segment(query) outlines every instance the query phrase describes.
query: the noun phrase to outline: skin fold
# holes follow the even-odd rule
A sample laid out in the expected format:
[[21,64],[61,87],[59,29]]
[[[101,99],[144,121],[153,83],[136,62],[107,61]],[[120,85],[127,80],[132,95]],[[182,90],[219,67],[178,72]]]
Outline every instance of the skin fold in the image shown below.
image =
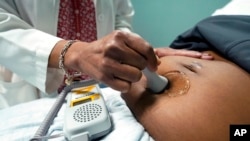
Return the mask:
[[210,141],[212,140],[229,141],[229,130],[230,124],[250,124],[250,86],[250,74],[213,52],[209,51],[208,53],[214,56],[214,60],[207,60],[182,56],[168,56],[160,58],[161,63],[158,67],[157,73],[166,77],[167,77],[170,83],[169,88],[165,90],[162,94],[154,94],[146,88],[147,81],[145,77],[142,77],[140,81],[136,83],[133,83],[131,89],[126,93],[122,93],[123,98],[139,122],[144,126],[146,131],[157,141],[178,141],[182,140],[189,141]]

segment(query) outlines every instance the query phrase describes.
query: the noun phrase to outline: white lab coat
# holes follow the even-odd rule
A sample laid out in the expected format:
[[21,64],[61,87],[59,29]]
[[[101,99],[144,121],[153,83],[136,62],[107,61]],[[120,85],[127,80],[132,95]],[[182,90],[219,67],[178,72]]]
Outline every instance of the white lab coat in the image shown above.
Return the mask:
[[[59,0],[1,0],[0,3],[0,109],[6,107],[38,98],[41,96],[41,92],[50,94],[55,93],[63,78],[62,70],[47,68],[49,55],[55,44],[62,39],[55,37],[57,30],[57,22],[59,7]],[[97,37],[100,38],[106,35],[116,29],[120,29],[130,31],[131,27],[131,19],[134,14],[134,11],[132,6],[130,0],[94,0],[96,8],[97,33]]]

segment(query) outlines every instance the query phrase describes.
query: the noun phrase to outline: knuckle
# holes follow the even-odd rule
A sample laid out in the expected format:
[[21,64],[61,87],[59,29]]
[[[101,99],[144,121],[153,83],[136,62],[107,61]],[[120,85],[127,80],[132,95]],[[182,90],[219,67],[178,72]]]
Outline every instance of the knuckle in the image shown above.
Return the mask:
[[120,51],[118,47],[117,43],[115,43],[115,41],[107,45],[104,52],[103,53],[104,58],[105,57],[112,58],[118,55],[118,51],[119,53]]
[[116,40],[110,39],[112,40],[108,40],[105,44],[106,49],[114,48],[115,47],[117,43]]
[[113,37],[116,39],[116,38],[120,38],[124,36],[125,34],[125,32],[120,30],[116,30],[112,32]]
[[144,40],[143,41],[142,43],[141,41],[141,46],[145,47],[144,48],[144,50],[146,53],[150,52],[154,52],[154,50],[151,44],[148,42]]
[[154,53],[154,49],[153,48],[149,43],[145,43],[145,50],[146,54],[149,54]]
[[152,49],[152,47],[150,43],[146,41],[144,42],[144,46],[148,48],[148,49]]
[[114,69],[116,63],[115,60],[109,59],[111,58],[104,57],[101,61],[101,66],[100,64],[101,68],[99,68],[103,71],[105,71],[105,72],[111,69]]
[[139,70],[135,76],[134,74],[133,81],[134,82],[136,82],[140,80],[142,76],[142,72],[140,71]]

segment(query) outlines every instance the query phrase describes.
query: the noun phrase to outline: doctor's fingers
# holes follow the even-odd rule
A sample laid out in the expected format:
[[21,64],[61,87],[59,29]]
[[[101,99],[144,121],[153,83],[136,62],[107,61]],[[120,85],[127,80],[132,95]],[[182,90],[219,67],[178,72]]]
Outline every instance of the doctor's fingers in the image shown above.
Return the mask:
[[[104,55],[104,59],[112,59],[112,60],[117,62],[117,63],[129,65],[136,68],[140,70],[144,69],[147,65],[147,61],[140,53],[136,52],[127,46],[127,45],[119,43],[114,43],[110,48],[105,51]],[[106,63],[109,61],[105,62]]]
[[131,83],[139,81],[142,76],[142,74],[141,70],[140,70],[135,67],[117,62],[112,62],[114,63],[107,63],[105,67],[101,68],[103,69],[103,76],[100,80],[109,86],[114,89],[122,92],[126,92],[130,89]]
[[148,69],[155,71],[157,68],[157,59],[154,53],[154,51],[151,45],[141,37],[137,34],[129,32],[118,32],[117,35],[117,40],[123,41],[126,46],[131,49],[138,54],[145,58],[147,66],[150,68]]

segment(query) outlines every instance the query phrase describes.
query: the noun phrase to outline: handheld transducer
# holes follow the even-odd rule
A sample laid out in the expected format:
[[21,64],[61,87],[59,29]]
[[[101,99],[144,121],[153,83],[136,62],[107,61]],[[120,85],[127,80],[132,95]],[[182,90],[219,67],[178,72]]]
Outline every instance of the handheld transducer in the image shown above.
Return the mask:
[[156,73],[149,70],[147,69],[149,68],[146,68],[143,70],[142,71],[146,77],[147,79],[147,87],[154,93],[158,93],[156,94],[164,92],[168,85],[168,79],[164,77],[157,74]]

